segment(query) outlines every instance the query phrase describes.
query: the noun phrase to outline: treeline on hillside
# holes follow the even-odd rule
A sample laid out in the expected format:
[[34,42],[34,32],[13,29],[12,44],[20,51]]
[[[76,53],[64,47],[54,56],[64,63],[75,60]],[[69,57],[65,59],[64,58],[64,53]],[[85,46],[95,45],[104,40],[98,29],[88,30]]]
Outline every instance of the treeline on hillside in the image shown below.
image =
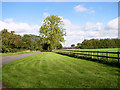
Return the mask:
[[[48,47],[46,45],[41,43],[41,37],[36,35],[26,34],[22,36],[20,35],[15,34],[15,32],[14,31],[8,32],[7,29],[3,29],[5,30],[0,31],[0,37],[1,35],[0,40],[1,42],[2,40],[2,45],[1,43],[2,47],[1,45],[2,48],[0,48],[0,52],[4,53],[9,52],[16,52],[22,50],[38,50],[42,51],[47,50],[46,48]],[[62,45],[60,44],[56,47],[58,48],[62,48]]]
[[105,48],[120,48],[120,39],[91,39],[89,40],[85,40],[81,43],[80,48],[85,49],[92,49]]

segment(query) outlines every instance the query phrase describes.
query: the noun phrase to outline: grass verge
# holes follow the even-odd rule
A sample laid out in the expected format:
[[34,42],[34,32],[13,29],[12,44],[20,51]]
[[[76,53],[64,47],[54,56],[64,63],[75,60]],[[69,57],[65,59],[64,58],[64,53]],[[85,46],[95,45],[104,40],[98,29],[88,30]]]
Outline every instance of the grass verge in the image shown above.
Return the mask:
[[14,55],[27,53],[37,52],[41,52],[39,51],[20,51],[20,52],[8,53],[1,53],[0,56],[5,56]]

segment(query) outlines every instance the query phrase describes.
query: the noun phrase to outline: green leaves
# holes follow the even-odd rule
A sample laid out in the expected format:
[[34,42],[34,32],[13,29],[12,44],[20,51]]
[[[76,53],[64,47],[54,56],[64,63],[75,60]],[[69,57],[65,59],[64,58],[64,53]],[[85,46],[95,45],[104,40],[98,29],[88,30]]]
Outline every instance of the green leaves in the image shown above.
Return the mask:
[[95,49],[100,48],[120,48],[120,39],[91,39],[89,40],[84,40],[81,45],[81,48],[86,49],[84,48],[88,49],[92,49],[95,48],[93,49],[97,48]]
[[75,44],[72,44],[71,47],[75,47]]
[[26,49],[33,50],[40,50],[41,49],[40,44],[40,38],[41,40],[40,36],[32,35],[25,34],[24,36],[21,36],[13,33],[16,33],[14,31],[8,32],[7,29],[5,29],[0,32],[1,36],[0,41],[2,38],[2,49],[0,49],[0,51],[5,53],[8,52],[15,52],[21,49],[25,49],[26,51]]
[[50,15],[52,16],[48,16],[43,22],[43,24],[40,29],[41,38],[44,38],[41,40],[45,40],[41,42],[41,45],[48,44],[50,44],[50,50],[52,50],[56,48],[58,44],[59,43],[64,41],[64,37],[62,37],[66,35],[65,30],[63,27],[64,23],[63,25],[62,17],[61,19],[59,16]]

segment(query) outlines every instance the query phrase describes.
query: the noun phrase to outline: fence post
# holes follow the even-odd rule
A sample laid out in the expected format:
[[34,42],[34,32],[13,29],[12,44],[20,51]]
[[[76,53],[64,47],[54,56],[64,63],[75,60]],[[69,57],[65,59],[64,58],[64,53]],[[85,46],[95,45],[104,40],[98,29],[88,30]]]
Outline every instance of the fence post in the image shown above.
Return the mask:
[[75,51],[75,57],[77,57],[77,56],[76,52],[78,51]]
[[74,51],[74,57],[76,57],[76,51]]
[[72,57],[74,52],[72,49]]
[[109,53],[107,51],[106,55],[107,54],[107,62],[109,62],[109,58],[108,57],[109,57]]
[[72,51],[70,51],[70,57],[72,55]]
[[88,54],[87,56],[88,52],[86,52],[86,57],[88,57]]
[[81,52],[81,57],[83,57],[83,52]]
[[77,52],[79,51],[76,51],[76,56],[78,59],[78,53]]
[[77,56],[77,50],[76,52],[76,58]]
[[99,61],[99,52],[97,52],[97,55]]
[[118,64],[120,64],[120,52],[118,52]]
[[89,52],[87,52],[87,57],[89,57],[89,54],[88,56]]
[[78,50],[77,52],[77,59],[78,57]]
[[93,60],[93,52],[91,52],[91,56]]

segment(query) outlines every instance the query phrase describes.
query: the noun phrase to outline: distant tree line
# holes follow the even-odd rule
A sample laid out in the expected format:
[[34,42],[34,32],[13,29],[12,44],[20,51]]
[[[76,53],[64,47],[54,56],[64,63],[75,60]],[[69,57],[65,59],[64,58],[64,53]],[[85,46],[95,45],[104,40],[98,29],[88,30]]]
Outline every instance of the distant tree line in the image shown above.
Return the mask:
[[95,39],[85,40],[81,43],[78,43],[76,47],[78,48],[85,49],[92,49],[105,48],[120,48],[120,39],[116,39],[118,38],[114,39]]
[[[0,40],[2,43],[0,45],[1,45],[0,52],[6,53],[9,52],[16,52],[22,50],[38,50],[43,51],[47,50],[48,46],[47,45],[42,43],[42,41],[43,41],[41,37],[36,35],[28,34],[23,35],[23,36],[15,34],[15,32],[13,31],[9,32],[7,31],[9,30],[5,29],[1,31],[0,32],[0,37],[1,35]],[[59,43],[56,48],[58,49],[62,48],[62,44],[60,43]]]

